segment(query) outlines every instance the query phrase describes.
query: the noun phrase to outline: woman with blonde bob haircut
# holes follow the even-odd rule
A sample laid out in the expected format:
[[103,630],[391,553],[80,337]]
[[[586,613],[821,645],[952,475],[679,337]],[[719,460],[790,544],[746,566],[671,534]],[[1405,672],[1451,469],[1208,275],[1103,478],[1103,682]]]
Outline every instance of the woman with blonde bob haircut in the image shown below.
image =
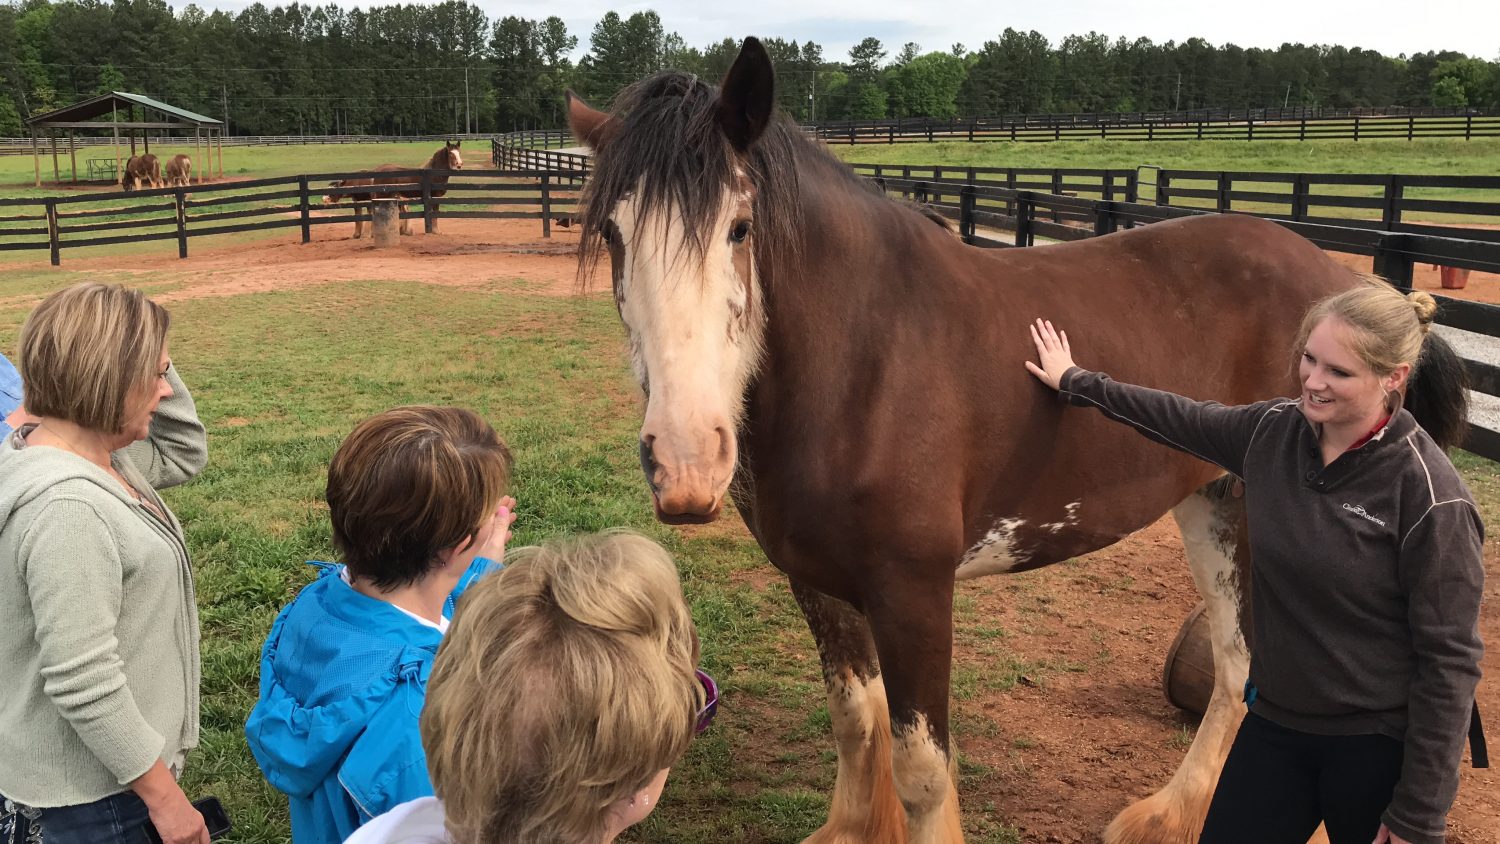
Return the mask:
[[169,313],[138,290],[92,283],[72,286],[50,295],[30,314],[22,330],[18,358],[25,405],[14,417],[17,428],[0,442],[0,619],[0,676],[7,679],[0,713],[0,826],[21,840],[35,826],[48,844],[105,844],[138,840],[148,820],[168,844],[208,843],[208,829],[175,780],[199,735],[199,632],[191,568],[181,526],[156,490],[186,482],[206,463],[206,437],[190,396],[171,364],[168,348]]
[[672,559],[659,545],[633,532],[613,531],[514,551],[508,569],[473,586],[460,604],[454,627],[438,653],[420,726],[436,797],[410,802],[360,829],[349,844],[440,842],[459,844],[605,844],[651,812],[672,766],[712,716],[718,697],[711,679],[696,669],[699,645]]

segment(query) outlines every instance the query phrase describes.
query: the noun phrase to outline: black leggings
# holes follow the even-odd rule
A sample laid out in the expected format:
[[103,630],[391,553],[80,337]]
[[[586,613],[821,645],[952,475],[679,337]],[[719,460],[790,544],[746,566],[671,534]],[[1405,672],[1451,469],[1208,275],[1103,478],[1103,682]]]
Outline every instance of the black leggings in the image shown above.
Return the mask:
[[1383,735],[1323,736],[1288,729],[1252,713],[1246,716],[1231,748],[1206,817],[1200,844],[1305,844],[1320,822],[1324,822],[1331,844],[1369,844],[1374,839],[1401,772],[1403,743]]

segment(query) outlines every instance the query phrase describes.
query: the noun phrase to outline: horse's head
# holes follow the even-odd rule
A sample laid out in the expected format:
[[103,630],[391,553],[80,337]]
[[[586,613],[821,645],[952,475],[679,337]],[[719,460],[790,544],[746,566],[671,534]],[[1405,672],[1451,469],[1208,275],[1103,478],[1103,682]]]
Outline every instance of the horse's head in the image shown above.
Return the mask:
[[445,147],[434,156],[433,163],[435,167],[453,170],[461,170],[463,166],[463,160],[460,152],[461,140],[445,142]]
[[617,306],[628,333],[633,367],[648,400],[640,438],[641,463],[653,492],[658,518],[671,523],[712,521],[719,513],[735,471],[747,389],[760,364],[765,327],[765,289],[772,261],[792,247],[797,218],[795,169],[790,154],[796,128],[774,115],[774,77],[769,57],[759,41],[750,38],[719,88],[682,73],[663,73],[623,91],[612,115],[596,111],[569,94],[569,123],[578,139],[594,148],[595,162],[584,203],[582,260],[587,264],[608,251]]

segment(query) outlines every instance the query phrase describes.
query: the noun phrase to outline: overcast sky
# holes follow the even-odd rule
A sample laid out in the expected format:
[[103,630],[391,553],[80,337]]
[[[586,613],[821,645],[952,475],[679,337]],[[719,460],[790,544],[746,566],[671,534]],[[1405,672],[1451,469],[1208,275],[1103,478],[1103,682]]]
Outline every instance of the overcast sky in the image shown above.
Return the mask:
[[[814,41],[823,46],[825,59],[846,59],[849,47],[868,35],[881,39],[893,57],[904,42],[915,41],[926,51],[945,50],[959,42],[974,51],[1008,27],[1041,32],[1055,44],[1068,35],[1097,31],[1112,37],[1147,37],[1158,43],[1198,36],[1216,44],[1274,48],[1285,42],[1320,43],[1374,49],[1390,56],[1450,48],[1492,61],[1500,57],[1500,0],[1132,0],[855,0],[667,0],[609,3],[592,0],[473,0],[492,18],[513,15],[529,18],[561,17],[579,40],[579,55],[586,51],[593,26],[610,8],[623,15],[654,8],[668,31],[677,31],[691,47],[748,35]],[[200,7],[238,10],[248,4],[239,0],[198,0]],[[380,5],[336,0],[345,7]],[[186,0],[168,0],[180,9]]]

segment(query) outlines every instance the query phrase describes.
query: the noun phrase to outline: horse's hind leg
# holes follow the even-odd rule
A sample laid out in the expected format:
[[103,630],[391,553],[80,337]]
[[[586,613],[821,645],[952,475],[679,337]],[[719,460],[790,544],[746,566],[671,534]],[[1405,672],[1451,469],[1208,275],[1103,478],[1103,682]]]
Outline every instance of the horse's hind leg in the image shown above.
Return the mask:
[[895,789],[892,772],[890,718],[874,645],[866,619],[849,604],[793,582],[791,587],[818,645],[838,758],[838,770],[827,822],[803,844],[904,844],[906,819]]
[[1170,782],[1157,793],[1126,808],[1103,833],[1106,844],[1192,844],[1197,841],[1221,769],[1245,712],[1243,691],[1249,668],[1249,655],[1241,624],[1248,624],[1249,547],[1245,537],[1243,500],[1232,493],[1232,478],[1223,477],[1197,490],[1172,510],[1181,532],[1195,584],[1207,607],[1215,672],[1214,690],[1192,746]]

